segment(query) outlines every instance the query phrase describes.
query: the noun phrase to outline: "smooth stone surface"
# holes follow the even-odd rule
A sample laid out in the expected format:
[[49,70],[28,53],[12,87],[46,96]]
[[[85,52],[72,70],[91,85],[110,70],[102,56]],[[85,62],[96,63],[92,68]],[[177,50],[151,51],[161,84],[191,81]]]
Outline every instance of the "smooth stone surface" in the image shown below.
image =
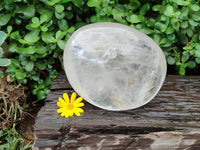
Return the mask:
[[95,23],[80,28],[71,36],[66,45],[63,58],[64,60],[64,66],[66,74],[71,85],[77,93],[90,103],[101,108],[115,111],[133,109],[141,106],[149,102],[159,91],[165,79],[167,67],[165,56],[160,48],[153,40],[143,33],[132,28],[118,23]]

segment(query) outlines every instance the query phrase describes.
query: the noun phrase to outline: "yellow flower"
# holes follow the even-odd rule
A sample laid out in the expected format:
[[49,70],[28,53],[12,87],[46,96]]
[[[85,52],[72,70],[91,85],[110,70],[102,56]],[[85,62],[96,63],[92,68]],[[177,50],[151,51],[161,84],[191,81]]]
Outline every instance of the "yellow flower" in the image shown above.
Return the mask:
[[63,95],[64,101],[63,99],[59,97],[59,102],[57,102],[57,106],[60,107],[62,107],[57,110],[57,113],[61,113],[62,118],[63,117],[65,116],[66,118],[71,117],[75,114],[77,116],[81,116],[80,112],[81,113],[83,113],[83,109],[79,107],[85,106],[83,105],[85,104],[80,101],[82,101],[82,97],[80,97],[76,99],[76,94],[74,91],[71,96],[71,98],[69,101],[69,97],[67,93],[64,93]]

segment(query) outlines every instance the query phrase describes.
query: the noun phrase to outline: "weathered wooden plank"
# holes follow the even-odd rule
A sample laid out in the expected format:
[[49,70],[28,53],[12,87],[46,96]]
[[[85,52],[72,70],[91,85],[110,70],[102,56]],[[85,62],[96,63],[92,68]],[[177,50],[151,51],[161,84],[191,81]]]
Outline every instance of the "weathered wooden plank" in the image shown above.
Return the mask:
[[[48,94],[45,105],[39,112],[36,120],[35,129],[35,135],[37,139],[35,142],[34,148],[40,148],[40,149],[48,147],[54,149],[59,149],[61,146],[64,149],[75,149],[79,147],[81,149],[98,149],[97,144],[102,142],[102,148],[99,149],[120,149],[126,147],[127,150],[137,146],[142,149],[143,143],[142,141],[147,141],[147,149],[154,147],[154,149],[159,148],[158,141],[164,144],[162,149],[167,149],[168,140],[164,138],[166,136],[175,141],[169,149],[180,149],[187,147],[199,148],[200,138],[200,77],[196,76],[167,76],[166,80],[161,90],[155,98],[151,102],[144,106],[137,109],[126,111],[116,112],[100,109],[85,102],[84,110],[85,110],[84,114],[80,117],[69,121],[68,119],[62,118],[56,113],[57,108],[56,104],[58,97],[62,97],[63,92],[71,93],[73,92],[68,85],[65,75],[62,72],[54,82],[52,86],[52,91]],[[188,147],[188,140],[184,139],[194,139]],[[164,131],[174,131],[177,130],[180,132],[161,132]],[[117,138],[120,142],[115,145],[116,142]],[[193,135],[195,130],[195,137]],[[59,87],[63,87],[60,90]],[[92,138],[94,142],[91,141]]]

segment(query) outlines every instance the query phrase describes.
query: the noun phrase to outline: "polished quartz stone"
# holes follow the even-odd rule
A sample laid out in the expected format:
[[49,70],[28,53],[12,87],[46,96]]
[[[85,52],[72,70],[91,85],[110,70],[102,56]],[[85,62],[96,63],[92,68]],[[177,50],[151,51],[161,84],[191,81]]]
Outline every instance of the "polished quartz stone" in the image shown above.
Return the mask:
[[166,75],[167,66],[166,65],[166,60],[162,51],[158,45],[149,37],[141,32],[125,25],[114,23],[95,23],[80,28],[71,36],[66,45],[63,58],[65,71],[69,81],[74,90],[87,101],[92,104],[103,109],[119,111],[120,110],[127,110],[139,107],[149,102],[157,94],[163,83]]

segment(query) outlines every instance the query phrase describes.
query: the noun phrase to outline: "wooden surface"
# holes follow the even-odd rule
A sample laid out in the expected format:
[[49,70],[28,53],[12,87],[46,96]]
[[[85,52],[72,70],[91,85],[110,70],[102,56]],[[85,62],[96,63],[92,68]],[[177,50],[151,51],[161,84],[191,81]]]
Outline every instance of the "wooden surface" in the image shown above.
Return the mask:
[[61,118],[56,112],[58,108],[56,105],[58,97],[62,97],[63,92],[72,93],[73,91],[68,82],[64,73],[62,72],[54,81],[51,88],[51,92],[47,95],[45,106],[42,107],[37,116],[35,127],[35,142],[33,148],[34,150],[43,149],[91,150],[137,150],[141,149],[148,150],[171,150],[175,149],[180,150],[184,149],[191,150],[200,150],[200,76],[173,76],[171,75],[167,76],[164,84],[157,96],[150,102],[144,106],[133,110],[116,112],[104,110],[96,107],[84,101],[85,105],[83,108],[85,113],[80,117],[71,119]]

